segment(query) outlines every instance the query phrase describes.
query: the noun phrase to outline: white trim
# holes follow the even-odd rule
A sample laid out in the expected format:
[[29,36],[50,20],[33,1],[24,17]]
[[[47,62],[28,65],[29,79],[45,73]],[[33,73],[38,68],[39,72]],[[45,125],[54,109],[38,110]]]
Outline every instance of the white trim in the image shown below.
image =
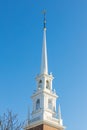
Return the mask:
[[53,122],[54,123],[47,121],[40,121],[33,123],[25,127],[26,130],[40,125],[48,125],[55,128],[60,128],[58,129],[63,130],[67,127],[63,126],[62,126]]
[[42,93],[45,93],[56,98],[58,98],[58,95],[52,91],[50,90],[38,90],[30,97],[32,98]]

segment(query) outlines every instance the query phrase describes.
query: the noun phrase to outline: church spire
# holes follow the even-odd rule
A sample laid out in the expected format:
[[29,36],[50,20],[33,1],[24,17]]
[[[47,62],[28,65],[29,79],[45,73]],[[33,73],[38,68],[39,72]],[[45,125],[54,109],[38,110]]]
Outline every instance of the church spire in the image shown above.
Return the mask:
[[58,117],[60,121],[61,118],[61,110],[60,105],[59,103],[58,112]]
[[30,117],[30,108],[28,106],[28,122],[27,122],[29,125]]
[[46,28],[46,11],[45,10],[43,11],[44,17],[44,28]]
[[41,70],[41,74],[48,74],[48,67],[47,58],[47,54],[46,41],[46,11],[44,11],[44,23],[43,36],[43,42],[42,53],[42,57]]
[[59,124],[62,125],[63,125],[63,121],[61,116],[61,112],[60,103],[58,109],[58,114]]

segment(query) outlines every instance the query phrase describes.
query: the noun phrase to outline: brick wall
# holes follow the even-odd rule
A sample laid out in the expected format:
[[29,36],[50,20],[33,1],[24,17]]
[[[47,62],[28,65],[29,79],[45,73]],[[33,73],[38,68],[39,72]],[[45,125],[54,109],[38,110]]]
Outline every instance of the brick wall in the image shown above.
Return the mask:
[[27,130],[58,130],[58,128],[53,127],[49,125],[47,125],[43,124],[29,129]]
[[34,127],[27,130],[43,130],[43,125],[41,125]]
[[43,130],[57,130],[59,129],[48,125],[43,125]]

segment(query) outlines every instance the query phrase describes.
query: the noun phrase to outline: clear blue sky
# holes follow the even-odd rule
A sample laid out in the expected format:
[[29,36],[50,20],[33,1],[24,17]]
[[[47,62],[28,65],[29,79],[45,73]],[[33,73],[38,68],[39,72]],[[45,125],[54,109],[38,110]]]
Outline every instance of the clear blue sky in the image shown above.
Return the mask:
[[48,54],[49,72],[52,72],[55,78],[53,82],[53,88],[55,88],[59,96],[59,100],[57,102],[57,107],[60,102],[62,111],[62,115],[64,122],[64,124],[67,128],[67,130],[87,130],[87,0],[48,0],[50,1],[44,0],[0,0],[0,115],[5,112],[9,107],[14,113],[18,113],[20,119],[24,121],[27,117],[27,109],[29,105],[31,108],[31,101],[30,96],[32,95],[33,91],[36,87],[35,76],[40,72],[41,56],[42,43],[43,31],[43,19],[42,10],[45,8],[47,11],[47,42]]

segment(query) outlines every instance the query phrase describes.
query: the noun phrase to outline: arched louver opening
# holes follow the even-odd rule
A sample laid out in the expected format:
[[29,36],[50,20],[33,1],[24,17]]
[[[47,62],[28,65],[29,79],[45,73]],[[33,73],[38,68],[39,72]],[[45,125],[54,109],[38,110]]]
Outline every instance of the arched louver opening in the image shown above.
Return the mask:
[[49,89],[50,89],[49,81],[47,79],[46,81],[46,88]]
[[53,108],[52,103],[52,99],[48,99],[48,109],[52,110]]
[[40,109],[40,99],[37,99],[36,104],[36,110]]

